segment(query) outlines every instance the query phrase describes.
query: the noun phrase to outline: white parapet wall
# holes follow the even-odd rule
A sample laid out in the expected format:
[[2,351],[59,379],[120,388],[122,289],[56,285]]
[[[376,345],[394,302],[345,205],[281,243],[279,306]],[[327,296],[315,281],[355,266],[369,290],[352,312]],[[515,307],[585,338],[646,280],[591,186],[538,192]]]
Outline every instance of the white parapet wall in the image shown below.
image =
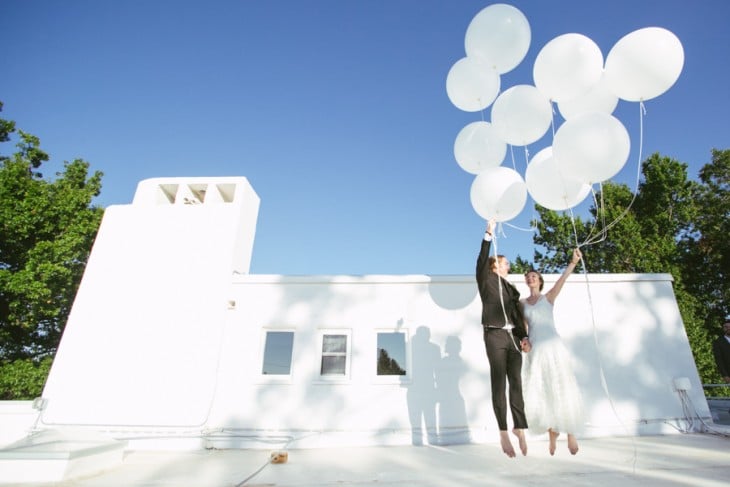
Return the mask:
[[[289,276],[248,274],[260,200],[245,178],[161,178],[140,182],[132,204],[107,208],[44,391],[45,407],[37,424],[42,428],[90,429],[128,440],[130,448],[277,447],[484,442],[498,438],[491,406],[489,373],[479,320],[481,308],[473,276]],[[666,274],[576,275],[569,278],[555,308],[558,329],[575,357],[576,371],[588,411],[583,436],[626,435],[678,432],[689,427],[684,400],[690,400],[700,417],[710,416],[672,288],[672,277]],[[525,296],[528,292],[520,276],[509,276]],[[395,369],[378,369],[379,361],[396,363]],[[559,276],[545,275],[547,287]]]
[[[488,367],[480,323],[481,306],[473,276],[271,276],[252,275],[236,277],[229,293],[238,305],[227,316],[225,348],[220,368],[217,396],[207,430],[220,433],[210,443],[219,446],[252,445],[267,438],[286,437],[290,446],[330,446],[338,444],[371,444],[487,442],[497,440],[497,427],[492,410]],[[710,416],[673,292],[671,275],[663,274],[571,275],[555,307],[558,330],[574,355],[577,376],[588,409],[583,436],[632,435],[678,432],[688,427],[681,397],[675,389],[675,378],[704,419]],[[265,335],[277,331],[293,333],[290,374],[264,375]],[[402,333],[407,343],[402,376],[378,375],[378,336]],[[322,372],[324,335],[342,335],[347,343],[345,370],[342,375],[324,376]],[[520,275],[509,276],[525,296],[528,291]],[[545,275],[548,288],[559,276]]]
[[0,401],[0,449],[25,437],[34,427],[39,417],[39,411],[33,408],[33,401]]

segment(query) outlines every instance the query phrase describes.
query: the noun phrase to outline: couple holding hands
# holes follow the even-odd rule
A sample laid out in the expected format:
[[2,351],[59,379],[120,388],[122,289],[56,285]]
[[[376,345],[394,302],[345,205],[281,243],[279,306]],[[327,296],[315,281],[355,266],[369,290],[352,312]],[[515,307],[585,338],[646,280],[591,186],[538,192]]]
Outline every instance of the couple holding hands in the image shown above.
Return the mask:
[[583,424],[582,401],[568,353],[554,326],[553,305],[566,280],[582,257],[578,249],[574,250],[570,263],[551,289],[543,294],[543,278],[539,272],[532,270],[525,274],[525,280],[531,295],[521,300],[518,290],[507,280],[510,264],[504,256],[489,256],[495,225],[494,220],[490,220],[482,242],[476,268],[476,278],[482,303],[482,319],[483,333],[490,369],[492,404],[500,432],[500,441],[503,452],[510,457],[516,457],[507,429],[507,385],[509,389],[509,406],[512,414],[513,434],[517,437],[522,455],[528,454],[524,429],[536,434],[549,433],[549,452],[553,456],[560,431],[568,433],[568,449],[574,456],[579,450],[575,434]]

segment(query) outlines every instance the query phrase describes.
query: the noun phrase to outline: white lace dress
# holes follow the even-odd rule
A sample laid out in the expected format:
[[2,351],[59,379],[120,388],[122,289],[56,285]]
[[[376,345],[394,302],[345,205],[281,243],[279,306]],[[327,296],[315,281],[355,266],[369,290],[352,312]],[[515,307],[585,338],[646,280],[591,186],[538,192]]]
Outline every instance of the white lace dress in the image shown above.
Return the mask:
[[529,325],[529,335],[533,350],[523,355],[522,375],[525,410],[530,433],[541,434],[551,428],[555,431],[566,433],[579,433],[584,426],[582,397],[573,370],[573,361],[571,355],[563,343],[555,327],[552,305],[543,294],[534,305],[530,305],[527,301],[523,300],[525,316]]

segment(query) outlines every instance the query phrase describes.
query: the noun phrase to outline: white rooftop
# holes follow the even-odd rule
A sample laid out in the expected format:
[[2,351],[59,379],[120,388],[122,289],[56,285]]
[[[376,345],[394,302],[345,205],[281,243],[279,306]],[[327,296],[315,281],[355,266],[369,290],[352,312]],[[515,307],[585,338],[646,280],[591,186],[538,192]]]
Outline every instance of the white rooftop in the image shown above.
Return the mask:
[[507,458],[496,443],[479,445],[367,447],[289,450],[288,462],[279,464],[269,463],[269,450],[215,450],[184,452],[139,451],[127,452],[122,465],[110,471],[87,478],[51,484],[58,487],[165,486],[209,487],[236,486],[294,486],[298,487],[331,486],[396,486],[400,487],[514,485],[667,486],[726,486],[730,477],[730,430],[726,427],[723,434],[686,434],[634,437],[618,437],[581,440],[579,453],[575,456],[569,455],[564,438],[559,439],[558,450],[553,458],[547,453],[547,441],[531,441],[527,457]]

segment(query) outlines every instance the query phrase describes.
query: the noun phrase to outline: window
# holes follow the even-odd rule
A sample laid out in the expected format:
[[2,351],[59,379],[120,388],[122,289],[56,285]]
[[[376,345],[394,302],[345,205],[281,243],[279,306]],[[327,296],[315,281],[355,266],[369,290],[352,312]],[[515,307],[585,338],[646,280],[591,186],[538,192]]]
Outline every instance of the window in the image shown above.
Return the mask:
[[262,375],[272,375],[287,376],[291,374],[292,355],[294,331],[266,331],[263,355]]
[[406,375],[407,368],[406,361],[406,335],[402,332],[377,332],[377,376],[402,376]]
[[324,379],[332,379],[345,378],[349,376],[350,360],[350,348],[349,344],[350,338],[350,332],[349,331],[324,331],[320,332],[321,340],[321,354],[320,377]]

